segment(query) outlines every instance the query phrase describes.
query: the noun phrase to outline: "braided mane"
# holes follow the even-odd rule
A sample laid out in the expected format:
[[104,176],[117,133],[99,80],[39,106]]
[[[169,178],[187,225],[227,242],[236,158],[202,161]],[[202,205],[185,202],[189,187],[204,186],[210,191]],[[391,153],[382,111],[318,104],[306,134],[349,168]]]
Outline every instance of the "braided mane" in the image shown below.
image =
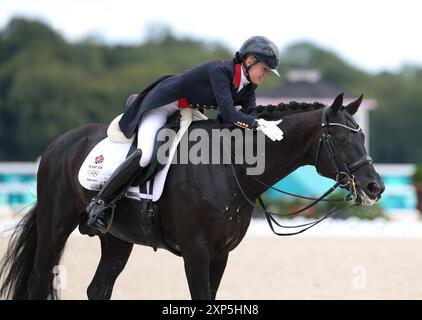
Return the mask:
[[289,103],[280,103],[277,105],[267,105],[265,106],[261,105],[254,107],[243,107],[240,111],[250,115],[263,118],[267,120],[279,119],[287,115],[299,113],[309,111],[320,109],[326,106],[321,103],[317,102],[311,103],[301,103],[293,101]]

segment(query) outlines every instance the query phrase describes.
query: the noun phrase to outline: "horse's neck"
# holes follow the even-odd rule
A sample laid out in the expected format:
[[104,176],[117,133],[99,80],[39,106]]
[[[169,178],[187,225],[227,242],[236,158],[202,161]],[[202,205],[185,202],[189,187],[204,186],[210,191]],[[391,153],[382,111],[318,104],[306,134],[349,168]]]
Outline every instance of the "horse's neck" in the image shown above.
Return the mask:
[[265,185],[258,183],[254,178],[258,179],[268,185],[274,184],[301,166],[309,164],[313,165],[317,142],[320,131],[320,123],[322,110],[315,110],[286,116],[283,120],[283,125],[284,139],[279,142],[272,142],[266,139],[265,152],[265,170],[261,175],[253,176],[245,176],[245,181],[249,187],[252,196],[262,194],[267,188]]

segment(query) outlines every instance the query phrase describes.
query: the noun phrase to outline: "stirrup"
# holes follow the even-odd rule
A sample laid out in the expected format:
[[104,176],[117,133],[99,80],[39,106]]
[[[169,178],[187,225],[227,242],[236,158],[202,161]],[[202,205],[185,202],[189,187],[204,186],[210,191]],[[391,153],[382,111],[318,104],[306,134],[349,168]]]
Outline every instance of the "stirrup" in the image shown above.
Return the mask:
[[[88,219],[86,223],[88,227],[100,231],[101,233],[105,233],[109,231],[114,216],[114,212],[115,206],[114,202],[112,200],[108,205],[104,200],[100,198],[93,198],[88,206],[86,210],[88,214]],[[109,214],[105,212],[109,209],[111,209],[111,213]]]

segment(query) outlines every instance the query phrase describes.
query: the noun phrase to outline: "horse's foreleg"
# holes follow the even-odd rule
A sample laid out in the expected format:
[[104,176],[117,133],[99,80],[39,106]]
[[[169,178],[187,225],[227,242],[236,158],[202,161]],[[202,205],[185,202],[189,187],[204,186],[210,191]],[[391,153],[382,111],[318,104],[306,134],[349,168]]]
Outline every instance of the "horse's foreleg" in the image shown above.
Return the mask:
[[215,299],[223,274],[225,270],[228,258],[228,253],[224,253],[215,258],[211,261],[210,268],[210,279],[211,295],[211,299]]
[[195,300],[208,300],[212,299],[210,284],[210,260],[206,243],[204,241],[194,240],[184,245],[182,249],[184,262],[185,271],[188,282],[191,298]]
[[106,234],[100,237],[102,253],[100,262],[94,277],[87,290],[88,299],[93,300],[103,300],[110,299],[111,297],[114,284],[117,278],[124,268],[132,251],[133,244],[116,238],[109,234]]

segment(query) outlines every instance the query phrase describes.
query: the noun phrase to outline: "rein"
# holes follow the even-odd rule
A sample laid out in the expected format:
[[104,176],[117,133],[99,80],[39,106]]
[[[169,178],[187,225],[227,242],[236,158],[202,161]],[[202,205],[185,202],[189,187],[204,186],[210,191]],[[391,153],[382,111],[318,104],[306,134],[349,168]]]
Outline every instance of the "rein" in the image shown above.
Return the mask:
[[[295,215],[300,213],[310,208],[333,192],[340,184],[336,183],[319,198],[315,201],[306,207],[292,213],[286,214],[275,213],[267,210],[261,196],[258,197],[258,200],[262,208],[262,212],[265,214],[267,221],[271,229],[276,235],[281,236],[286,236],[295,235],[303,232],[314,226],[329,217],[344,212],[352,207],[356,206],[356,204],[353,204],[345,208],[335,211],[333,211],[337,208],[334,208],[321,218],[315,221],[308,223],[299,225],[291,226],[287,226],[279,224],[275,219],[273,215],[285,217]],[[241,186],[236,173],[234,169],[234,166],[231,162],[231,167],[237,184],[245,200],[253,207],[255,207],[255,203],[247,196]],[[278,226],[284,228],[292,228],[307,227],[299,231],[291,233],[279,233],[274,230],[273,222]]]

